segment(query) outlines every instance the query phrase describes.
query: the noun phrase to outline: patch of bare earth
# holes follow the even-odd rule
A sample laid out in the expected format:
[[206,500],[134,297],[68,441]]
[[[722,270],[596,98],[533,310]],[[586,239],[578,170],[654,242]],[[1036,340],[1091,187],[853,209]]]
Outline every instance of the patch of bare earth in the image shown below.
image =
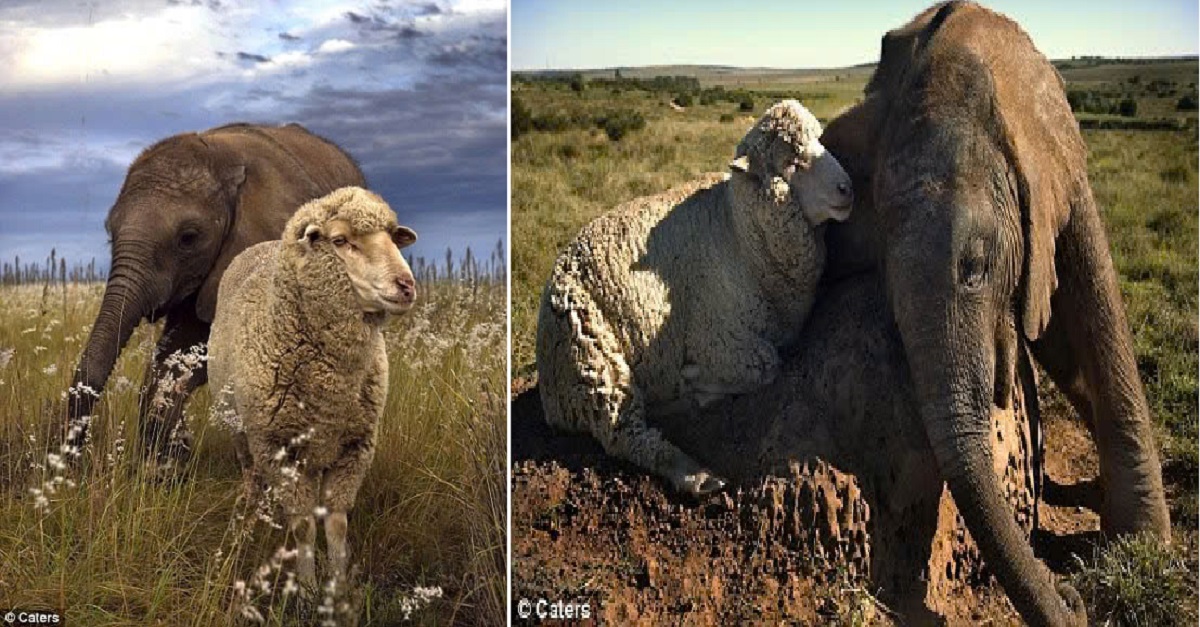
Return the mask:
[[[904,624],[1017,625],[1021,623],[1003,593],[982,566],[946,494],[939,508],[939,526],[930,561],[946,572],[926,573],[926,592],[920,601],[888,600],[896,608],[885,607],[863,574],[871,562],[853,533],[866,533],[870,513],[863,510],[852,478],[822,464],[793,471],[794,477],[767,477],[744,481],[719,495],[699,502],[671,494],[659,481],[629,465],[611,459],[589,436],[556,432],[545,425],[533,383],[519,378],[513,386],[513,622],[524,624],[516,610],[519,599],[588,602],[595,622],[618,624],[900,624],[893,609],[904,617]],[[1041,505],[1037,549],[1052,566],[1060,570],[1070,565],[1070,550],[1085,551],[1099,527],[1098,516],[1084,507]],[[1061,485],[1075,484],[1096,476],[1096,454],[1088,433],[1073,419],[1055,418],[1047,421],[1046,473]],[[809,488],[794,488],[802,474]]]

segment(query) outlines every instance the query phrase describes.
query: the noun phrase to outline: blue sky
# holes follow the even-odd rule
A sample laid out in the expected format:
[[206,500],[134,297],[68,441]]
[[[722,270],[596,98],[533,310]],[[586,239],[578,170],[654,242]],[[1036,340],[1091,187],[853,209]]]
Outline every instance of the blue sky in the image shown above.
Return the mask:
[[448,246],[460,254],[467,246],[486,255],[505,234],[507,193],[506,75],[507,33],[505,0],[3,0],[0,4],[0,261],[20,255],[23,262],[45,259],[52,247],[70,262],[95,259],[107,267],[109,252],[102,223],[121,186],[126,168],[141,149],[166,136],[236,121],[268,123],[298,122],[339,144],[358,160],[370,183],[421,237],[411,252],[440,260]]
[[[933,2],[924,1],[860,0],[805,2],[794,0],[741,3],[728,0],[698,0],[662,2],[608,2],[565,0],[512,0],[512,60],[514,69],[585,68],[671,64],[712,64],[754,67],[814,68],[839,67],[876,60],[882,33],[905,22]],[[983,4],[1008,15],[1023,26],[1043,53],[1054,59],[1076,55],[1145,56],[1195,54],[1197,50],[1198,3],[1194,0],[1106,0],[1057,2],[1050,0],[1000,0]]]

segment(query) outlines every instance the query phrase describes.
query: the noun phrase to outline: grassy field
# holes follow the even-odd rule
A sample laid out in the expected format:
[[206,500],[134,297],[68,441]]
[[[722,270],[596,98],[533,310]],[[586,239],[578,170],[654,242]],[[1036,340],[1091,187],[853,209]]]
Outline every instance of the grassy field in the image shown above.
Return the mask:
[[[657,75],[690,76],[704,89],[718,85],[746,91],[753,99],[753,109],[747,112],[735,99],[678,107],[679,92],[621,89],[612,83],[614,70],[583,72],[573,88],[570,74],[553,81],[517,76],[513,95],[534,119],[548,115],[585,122],[553,133],[534,128],[514,139],[512,159],[513,309],[513,377],[533,376],[536,315],[541,290],[557,254],[585,223],[625,200],[662,191],[706,172],[724,170],[735,146],[756,115],[780,97],[796,97],[825,122],[858,99],[872,67],[819,71],[740,70],[678,67],[620,70],[624,78],[650,79]],[[1198,225],[1196,111],[1177,109],[1179,98],[1196,92],[1197,61],[1193,60],[1111,64],[1084,61],[1059,63],[1069,91],[1092,93],[1113,103],[1129,97],[1137,102],[1137,116],[1079,112],[1080,120],[1113,120],[1114,130],[1087,129],[1083,133],[1090,150],[1089,177],[1106,225],[1136,346],[1138,363],[1160,436],[1172,515],[1178,539],[1173,559],[1187,562],[1189,605],[1195,605],[1198,448],[1197,419],[1197,229]],[[637,112],[645,125],[614,142],[598,125],[588,128],[585,120],[607,117],[618,111]],[[1178,130],[1128,130],[1164,120]],[[1048,390],[1047,404],[1062,406],[1062,400]]]
[[[65,610],[67,625],[217,625],[237,623],[239,614],[261,613],[269,624],[320,624],[312,606],[298,605],[273,557],[286,537],[239,502],[241,476],[226,427],[209,418],[209,392],[201,388],[185,412],[199,446],[178,482],[161,483],[145,470],[135,443],[137,388],[157,332],[145,325],[136,332],[111,377],[81,468],[56,469],[63,395],[103,293],[103,284],[0,287],[0,525],[0,606]],[[505,394],[505,291],[502,283],[441,283],[423,285],[421,300],[411,313],[391,320],[385,332],[391,362],[389,395],[373,467],[349,516],[353,588],[343,599],[358,609],[359,625],[393,625],[407,618],[418,624],[503,624],[505,617],[506,457]]]

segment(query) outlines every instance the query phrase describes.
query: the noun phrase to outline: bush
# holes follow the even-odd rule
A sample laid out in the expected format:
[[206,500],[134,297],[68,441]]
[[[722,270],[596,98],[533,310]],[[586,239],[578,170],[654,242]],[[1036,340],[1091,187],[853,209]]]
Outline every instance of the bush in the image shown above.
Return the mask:
[[635,111],[623,110],[603,116],[597,120],[597,126],[603,129],[611,141],[619,141],[630,132],[644,128],[645,120],[641,114]]
[[533,116],[521,99],[514,97],[512,98],[511,111],[511,136],[514,141],[522,135],[534,130]]
[[534,117],[532,121],[533,129],[545,132],[560,132],[572,128],[571,120],[562,114],[552,112]]
[[1127,97],[1120,102],[1119,107],[1119,114],[1125,117],[1136,117],[1137,113],[1137,101],[1130,97]]
[[734,121],[735,116],[730,113],[724,113],[719,116],[719,122],[724,123],[729,123]]
[[582,93],[586,87],[584,78],[578,73],[572,76],[570,83],[571,90],[577,93]]
[[690,93],[686,92],[679,94],[675,96],[674,101],[678,106],[683,107],[688,107],[692,106],[694,102],[693,97]]
[[755,104],[753,98],[747,95],[742,97],[739,103],[739,110],[743,112],[754,112]]
[[1198,108],[1198,104],[1196,95],[1186,94],[1177,101],[1176,110],[1181,111],[1196,111]]

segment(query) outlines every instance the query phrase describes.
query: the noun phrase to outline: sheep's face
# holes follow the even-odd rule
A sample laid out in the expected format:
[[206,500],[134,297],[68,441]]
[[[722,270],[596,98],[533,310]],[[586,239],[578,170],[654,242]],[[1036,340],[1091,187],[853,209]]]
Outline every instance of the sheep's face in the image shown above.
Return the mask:
[[827,220],[845,221],[849,216],[853,202],[853,194],[850,178],[835,157],[818,142],[813,142],[804,148],[804,156],[796,160],[795,165],[785,167],[782,178],[789,181],[793,197],[799,205],[806,219],[815,226]]
[[308,239],[313,242],[313,235],[319,233],[317,239],[326,239],[342,265],[360,306],[364,312],[402,313],[412,307],[416,297],[415,277],[399,250],[416,241],[416,233],[406,227],[394,225],[388,230],[365,233],[355,232],[349,222],[335,219],[328,222],[321,228],[315,225],[309,226]]
[[810,112],[794,100],[785,100],[771,107],[741,141],[738,147],[738,157],[730,164],[736,176],[746,176],[761,186],[763,196],[780,208],[798,210],[811,225],[818,225],[827,220],[843,221],[848,218],[853,201],[850,178],[832,154],[819,142],[820,124]]

